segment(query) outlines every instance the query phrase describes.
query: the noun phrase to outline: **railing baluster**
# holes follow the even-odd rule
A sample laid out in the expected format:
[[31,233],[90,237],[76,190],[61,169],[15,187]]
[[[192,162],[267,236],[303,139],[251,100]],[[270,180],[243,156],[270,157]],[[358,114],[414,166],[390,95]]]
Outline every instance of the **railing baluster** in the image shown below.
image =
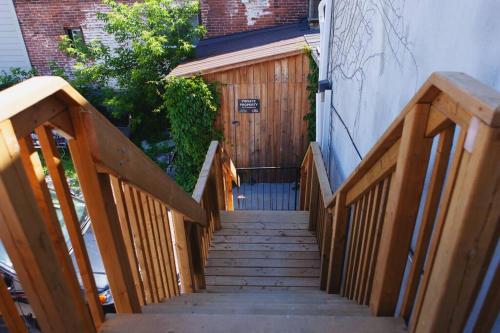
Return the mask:
[[131,187],[132,191],[138,218],[138,227],[142,241],[143,248],[143,252],[145,256],[147,269],[146,270],[148,274],[151,298],[150,302],[155,303],[159,302],[159,298],[157,282],[155,276],[153,257],[151,250],[151,240],[148,233],[147,226],[146,215],[147,213],[145,209],[144,202],[142,199],[142,196],[139,190]]
[[79,285],[74,267],[69,255],[69,250],[64,239],[56,213],[53,205],[51,196],[46,183],[42,165],[38,154],[35,150],[30,134],[25,137],[19,139],[20,153],[26,172],[39,207],[42,213],[43,219],[50,236],[58,258],[57,264],[60,266],[69,288],[69,295],[73,302],[73,309],[79,316],[82,323],[89,330],[94,331],[95,327],[91,321],[90,314],[82,299]]
[[173,219],[172,222],[173,226],[174,238],[174,246],[176,250],[176,259],[178,263],[182,292],[185,293],[191,293],[194,291],[189,256],[188,251],[189,251],[187,242],[186,233],[183,216],[175,211],[171,211]]
[[422,216],[420,229],[410,270],[408,277],[408,282],[403,299],[401,310],[401,316],[408,319],[412,310],[420,278],[427,252],[435,219],[437,214],[443,186],[446,177],[453,140],[455,126],[452,126],[440,133],[439,141],[432,173],[429,185],[424,211]]
[[137,258],[140,268],[140,270],[144,291],[145,304],[153,303],[152,287],[150,265],[148,264],[147,251],[147,245],[145,242],[140,225],[142,225],[142,219],[134,197],[134,191],[132,187],[124,183],[124,196],[132,233],[135,246],[135,250],[137,254]]
[[138,296],[141,306],[145,304],[143,286],[140,277],[139,267],[137,263],[135,251],[132,240],[132,236],[128,213],[125,206],[124,196],[121,182],[115,176],[110,176],[111,184],[117,208],[118,216],[120,221],[123,238],[131,270]]
[[87,301],[89,305],[95,325],[98,329],[104,320],[104,314],[98,298],[98,293],[86,247],[81,231],[81,227],[76,212],[59,154],[55,144],[52,132],[50,128],[43,126],[36,129],[36,133],[40,143],[42,152],[57,196],[67,230],[70,238],[85,292]]
[[168,209],[162,204],[161,208],[164,225],[168,251],[169,258],[169,262],[171,278],[174,287],[175,295],[180,295],[179,287],[178,283],[174,252],[170,218],[168,213]]
[[156,231],[157,233],[159,258],[162,276],[163,283],[165,290],[165,297],[171,298],[174,295],[173,288],[169,280],[168,265],[168,255],[164,228],[163,227],[163,222],[162,213],[158,201],[152,198],[152,209],[154,210]]
[[419,205],[419,200],[422,190],[432,144],[432,139],[425,137],[426,128],[429,109],[429,105],[417,104],[405,118],[396,168],[391,184],[386,215],[374,278],[370,307],[376,315],[393,315],[395,310],[401,282],[403,275]]

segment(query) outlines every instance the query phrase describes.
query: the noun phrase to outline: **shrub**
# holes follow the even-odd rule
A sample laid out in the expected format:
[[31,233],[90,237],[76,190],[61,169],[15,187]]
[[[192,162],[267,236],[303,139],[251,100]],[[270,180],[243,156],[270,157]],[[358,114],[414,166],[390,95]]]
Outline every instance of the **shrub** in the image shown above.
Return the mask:
[[310,50],[308,50],[309,61],[309,65],[308,84],[307,88],[308,92],[308,98],[310,109],[308,113],[303,117],[307,122],[307,132],[309,141],[315,141],[316,133],[316,94],[318,90],[319,69],[312,55]]
[[175,153],[176,181],[188,192],[192,192],[209,146],[212,140],[221,138],[220,132],[216,129],[214,124],[219,106],[219,100],[216,85],[205,82],[202,78],[169,78],[166,83],[164,98],[164,105],[167,110],[171,128],[171,134],[175,144]]
[[36,69],[25,70],[21,68],[15,67],[17,68],[12,68],[8,71],[0,71],[0,91],[5,89],[18,83],[25,80],[37,75]]

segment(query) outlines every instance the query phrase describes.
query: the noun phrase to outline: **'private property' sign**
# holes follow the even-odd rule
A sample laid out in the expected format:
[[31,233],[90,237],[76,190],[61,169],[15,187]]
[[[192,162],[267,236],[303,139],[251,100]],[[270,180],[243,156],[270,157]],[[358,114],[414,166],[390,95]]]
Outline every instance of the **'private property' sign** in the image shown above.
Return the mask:
[[260,99],[238,99],[238,111],[241,113],[259,113],[260,111]]

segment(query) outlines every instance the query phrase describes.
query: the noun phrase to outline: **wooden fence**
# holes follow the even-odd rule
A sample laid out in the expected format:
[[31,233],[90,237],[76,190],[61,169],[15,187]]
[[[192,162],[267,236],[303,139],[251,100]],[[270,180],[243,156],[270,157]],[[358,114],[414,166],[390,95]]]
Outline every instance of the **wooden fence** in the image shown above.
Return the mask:
[[[458,332],[462,330],[469,316],[499,237],[500,203],[500,94],[462,73],[435,73],[427,81],[355,170],[332,196],[329,189],[323,162],[316,144],[312,143],[302,166],[301,208],[311,210],[311,228],[317,231],[322,256],[321,287],[332,293],[339,293],[362,304],[369,304],[373,314],[392,316],[395,312],[414,231],[417,239],[400,310],[397,315],[409,320],[410,331]],[[482,329],[492,326],[498,312],[498,303],[493,301],[494,297],[487,297],[480,314]]]
[[[198,268],[203,266],[212,231],[218,226],[218,209],[232,209],[231,181],[236,177],[231,160],[221,150],[216,142],[212,144],[193,199],[186,193],[131,142],[125,137],[64,80],[56,77],[37,77],[19,84],[0,93],[0,220],[0,237],[8,253],[42,330],[46,332],[94,332],[99,329],[104,319],[91,266],[59,155],[53,137],[53,131],[67,139],[72,158],[102,258],[117,312],[122,313],[140,313],[142,306],[179,295],[181,291],[190,292],[204,286]],[[31,137],[33,131],[37,133],[48,172],[51,176],[76,259],[83,286],[79,284],[47,186],[40,156],[35,149]],[[27,332],[4,285],[0,282],[0,310],[11,332]],[[179,288],[176,265],[179,269],[181,283]]]

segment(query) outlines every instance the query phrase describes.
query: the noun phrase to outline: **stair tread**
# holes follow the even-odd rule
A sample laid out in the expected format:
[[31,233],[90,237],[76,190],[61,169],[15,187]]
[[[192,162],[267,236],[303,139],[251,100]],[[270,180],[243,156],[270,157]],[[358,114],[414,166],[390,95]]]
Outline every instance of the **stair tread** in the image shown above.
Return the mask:
[[210,302],[233,303],[241,302],[248,303],[329,303],[334,303],[356,304],[356,303],[343,297],[322,292],[323,293],[313,293],[309,294],[289,292],[288,293],[278,292],[258,293],[248,292],[246,293],[195,293],[187,294],[164,301],[164,304],[182,303],[191,302],[205,303]]
[[352,333],[361,332],[406,332],[404,322],[400,319],[389,317],[352,316],[314,316],[294,315],[284,316],[235,314],[230,316],[223,314],[176,314],[126,314],[108,315],[107,319],[101,327],[100,332],[107,333],[119,332],[123,333],[132,332],[142,333],[155,332],[238,332],[242,331],[258,333],[263,332],[282,332],[286,333],[303,332],[328,332],[332,333],[341,332],[348,332]]
[[240,210],[238,211],[221,211],[220,214],[221,222],[242,223],[253,223],[258,222],[275,223],[281,223],[285,222],[292,223],[308,223],[309,215],[309,211],[268,211],[256,210],[248,211]]

